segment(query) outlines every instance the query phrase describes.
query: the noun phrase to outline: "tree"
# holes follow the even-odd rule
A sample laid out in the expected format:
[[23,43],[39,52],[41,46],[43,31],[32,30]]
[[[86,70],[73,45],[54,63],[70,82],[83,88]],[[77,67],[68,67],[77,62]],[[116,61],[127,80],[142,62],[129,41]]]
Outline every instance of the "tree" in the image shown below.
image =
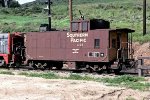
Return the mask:
[[11,0],[8,5],[9,5],[10,8],[16,8],[21,6],[18,1],[14,0]]
[[0,0],[0,5],[3,7],[5,7],[5,3],[4,0]]
[[20,5],[18,1],[14,0],[0,0],[0,5],[1,3],[2,7],[8,7],[13,8],[20,7]]

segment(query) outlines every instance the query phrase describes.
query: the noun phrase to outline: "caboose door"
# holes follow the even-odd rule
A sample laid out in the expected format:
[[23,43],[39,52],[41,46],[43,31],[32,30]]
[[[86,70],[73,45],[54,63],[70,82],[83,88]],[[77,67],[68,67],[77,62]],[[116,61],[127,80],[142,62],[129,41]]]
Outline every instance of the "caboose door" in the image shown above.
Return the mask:
[[117,35],[117,46],[118,52],[117,50],[118,58],[118,59],[122,59],[124,62],[126,58],[127,60],[128,58],[128,37],[126,33],[118,32]]
[[122,53],[121,50],[122,52],[121,47],[121,34],[119,33],[117,33],[117,46],[118,54],[118,58],[122,58]]

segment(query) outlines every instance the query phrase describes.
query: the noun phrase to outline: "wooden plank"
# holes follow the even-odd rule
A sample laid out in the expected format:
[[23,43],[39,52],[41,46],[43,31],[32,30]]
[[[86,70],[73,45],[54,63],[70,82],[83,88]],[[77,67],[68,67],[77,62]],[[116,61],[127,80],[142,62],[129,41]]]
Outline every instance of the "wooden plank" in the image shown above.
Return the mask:
[[141,56],[136,59],[150,59],[150,57],[143,57]]
[[139,77],[143,76],[144,72],[143,74],[143,70],[150,70],[150,66],[148,66],[144,65],[144,61],[145,59],[150,60],[150,57],[144,57],[140,56],[139,58],[138,56],[138,76],[141,76]]
[[142,69],[138,69],[138,75],[140,78],[143,74],[141,73],[143,72]]
[[138,59],[138,65],[143,65],[144,64],[144,60],[142,59]]
[[139,77],[143,76],[143,71],[146,70],[150,70],[150,66],[139,66],[138,69],[138,75]]
[[150,69],[150,66],[146,66],[142,65],[143,66],[139,65],[138,64],[138,68],[141,69]]

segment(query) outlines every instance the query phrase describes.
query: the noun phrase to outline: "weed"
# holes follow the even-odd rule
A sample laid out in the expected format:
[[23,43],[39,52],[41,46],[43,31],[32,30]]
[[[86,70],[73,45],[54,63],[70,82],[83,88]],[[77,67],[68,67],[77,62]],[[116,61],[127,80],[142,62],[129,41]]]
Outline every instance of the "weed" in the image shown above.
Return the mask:
[[121,76],[113,78],[103,78],[101,81],[105,83],[108,83],[108,85],[113,86],[123,86],[124,88],[124,86],[128,88],[136,89],[144,91],[145,90],[149,90],[150,88],[150,83],[145,82],[146,80],[142,77],[138,77],[126,75],[122,76]]
[[150,90],[150,83],[147,83],[143,82],[145,83],[141,82],[132,82],[134,83],[130,82],[125,84],[126,87],[139,90],[146,91]]
[[125,99],[127,100],[136,100],[136,99],[130,96]]
[[[133,89],[141,90],[142,91],[146,91],[150,90],[150,83],[149,83],[142,77],[131,76],[129,75],[120,76],[112,78],[97,78],[91,77],[86,75],[84,76],[77,74],[70,74],[69,77],[64,77],[60,76],[55,73],[51,72],[44,73],[30,72],[21,72],[17,74],[19,75],[23,75],[29,77],[38,77],[48,79],[64,79],[75,80],[79,80],[92,81],[101,82],[105,83],[110,86],[118,86],[125,87]],[[0,71],[0,74],[14,75],[14,73],[10,71]],[[73,82],[72,84],[78,84],[74,82]],[[131,99],[126,99],[129,100]]]
[[14,75],[14,73],[10,71],[0,71],[0,74],[13,75]]
[[96,79],[88,76],[83,76],[76,74],[70,74],[70,76],[69,77],[65,77],[65,79],[77,80],[81,80],[92,81],[96,81]]
[[22,75],[27,76],[30,74],[26,72],[21,72],[17,75]]
[[56,79],[61,78],[54,73],[50,72],[47,73],[30,73],[26,76],[33,77],[39,77],[47,79]]
[[145,79],[141,77],[132,76],[128,75],[122,75],[124,76],[120,76],[113,78],[103,78],[102,80],[103,82],[112,83],[116,84],[121,83],[134,82],[145,81]]

